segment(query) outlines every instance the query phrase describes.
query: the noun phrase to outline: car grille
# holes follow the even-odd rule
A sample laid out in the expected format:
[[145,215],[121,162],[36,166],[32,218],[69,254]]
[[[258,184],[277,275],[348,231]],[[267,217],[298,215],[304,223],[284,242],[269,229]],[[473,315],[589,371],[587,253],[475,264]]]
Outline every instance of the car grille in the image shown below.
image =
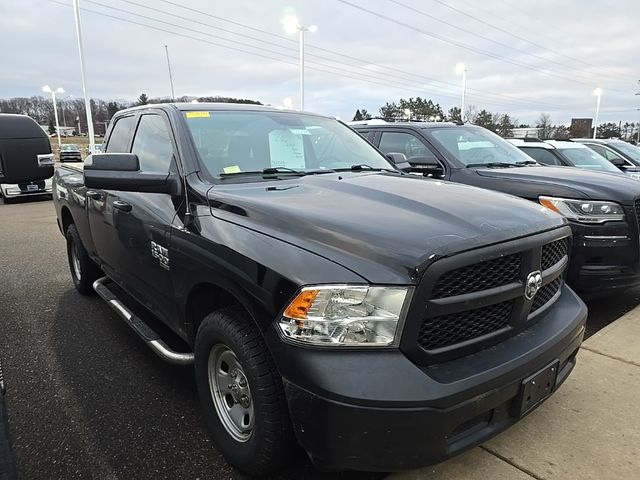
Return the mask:
[[547,304],[551,300],[561,287],[562,283],[562,278],[558,277],[550,283],[542,287],[536,294],[533,299],[531,307],[531,312],[535,312]]
[[474,310],[459,314],[454,314],[437,317],[423,322],[419,334],[419,342],[422,348],[429,350],[437,349],[485,335],[504,328],[507,326],[512,313],[514,301],[513,300]]
[[37,186],[39,191],[40,190],[44,190],[45,188],[45,182],[46,181],[42,180],[40,181],[36,181],[18,184],[18,188],[19,188],[21,192],[25,192],[34,191],[28,189],[28,185],[32,184]]
[[514,255],[505,256],[456,269],[441,276],[437,283],[433,288],[431,298],[442,298],[471,293],[496,287],[518,280],[521,258],[521,254],[512,254]]
[[543,246],[541,262],[541,270],[544,271],[556,264],[567,254],[568,248],[568,239],[564,238],[550,243]]
[[[542,309],[555,299],[563,284],[563,274],[568,262],[562,263],[568,255],[570,237],[558,238],[550,234],[541,234],[542,238],[547,240],[536,243],[531,240],[520,248],[516,245],[488,247],[487,250],[497,250],[493,259],[490,254],[482,256],[490,259],[466,265],[454,256],[439,261],[427,270],[416,293],[411,309],[416,310],[413,336],[423,355],[422,363],[430,363],[440,358],[453,358],[479,349],[496,342],[508,335],[517,333],[544,315]],[[528,275],[538,271],[546,271],[542,286],[530,301],[525,298],[524,287]]]

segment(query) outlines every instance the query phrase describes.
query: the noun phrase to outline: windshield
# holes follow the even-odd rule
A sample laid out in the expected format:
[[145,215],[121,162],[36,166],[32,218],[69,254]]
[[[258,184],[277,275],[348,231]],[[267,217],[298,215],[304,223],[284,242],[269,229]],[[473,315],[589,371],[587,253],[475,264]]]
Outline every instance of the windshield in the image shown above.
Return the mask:
[[272,112],[194,111],[184,113],[185,119],[203,163],[210,175],[216,177],[251,172],[261,172],[265,169],[278,169],[282,172],[291,171],[297,172],[348,169],[355,165],[380,169],[391,169],[395,168],[381,154],[358,134],[334,119],[287,112]]
[[622,141],[611,142],[611,146],[618,150],[629,157],[636,162],[640,162],[640,148]]
[[73,144],[65,144],[67,145],[62,145],[61,148],[63,150],[68,150],[72,151],[74,150],[78,150],[78,146]]
[[466,166],[481,166],[485,164],[492,164],[501,163],[513,165],[520,165],[534,162],[530,157],[508,142],[497,135],[483,128],[457,126],[455,127],[425,129],[425,134],[439,144],[454,157]]
[[572,164],[576,167],[607,172],[618,173],[622,172],[610,162],[600,155],[587,147],[588,148],[558,148],[562,155]]

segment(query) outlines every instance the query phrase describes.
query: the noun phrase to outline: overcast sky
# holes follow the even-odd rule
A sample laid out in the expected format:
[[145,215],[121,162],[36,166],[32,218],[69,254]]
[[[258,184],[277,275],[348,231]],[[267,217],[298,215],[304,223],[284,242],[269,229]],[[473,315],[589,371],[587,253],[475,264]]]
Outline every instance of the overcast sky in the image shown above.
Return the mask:
[[[461,78],[453,70],[458,61],[467,64],[467,103],[496,112],[506,112],[525,123],[534,122],[541,112],[550,113],[553,123],[568,123],[572,117],[593,117],[595,107],[594,87],[603,89],[600,121],[639,121],[640,89],[640,32],[637,0],[518,0],[314,0],[238,0],[230,1],[182,0],[80,0],[89,94],[96,98],[133,100],[143,91],[151,97],[171,95],[164,46],[169,45],[176,95],[219,95],[254,99],[278,106],[289,96],[295,108],[299,103],[297,36],[286,34],[280,21],[285,14],[295,13],[304,25],[318,25],[318,31],[306,35],[306,110],[350,119],[357,107],[375,114],[384,102],[419,96],[439,102],[445,110],[460,103]],[[0,5],[0,98],[39,95],[42,85],[60,86],[76,97],[82,95],[79,63],[71,0],[1,0]]]

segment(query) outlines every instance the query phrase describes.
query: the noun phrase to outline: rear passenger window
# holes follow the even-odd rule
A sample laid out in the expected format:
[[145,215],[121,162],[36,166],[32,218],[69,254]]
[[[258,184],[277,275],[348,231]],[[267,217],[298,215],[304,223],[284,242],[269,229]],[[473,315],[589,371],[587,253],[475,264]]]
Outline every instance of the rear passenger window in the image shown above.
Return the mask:
[[539,162],[543,164],[550,165],[561,165],[561,163],[557,157],[551,152],[547,149],[543,148],[529,147],[522,147],[521,150],[534,159]]
[[164,173],[168,172],[173,158],[173,149],[169,130],[165,122],[161,116],[154,114],[145,114],[140,117],[140,121],[135,136],[131,152],[138,156],[141,171],[149,172]]
[[117,119],[109,137],[105,152],[114,153],[128,153],[130,135],[135,127],[135,116],[128,116],[124,117],[121,117]]

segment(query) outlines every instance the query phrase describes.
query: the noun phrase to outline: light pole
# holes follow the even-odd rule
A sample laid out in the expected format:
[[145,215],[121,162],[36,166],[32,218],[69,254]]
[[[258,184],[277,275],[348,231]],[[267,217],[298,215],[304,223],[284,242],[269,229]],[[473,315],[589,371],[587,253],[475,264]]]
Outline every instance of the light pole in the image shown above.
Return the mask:
[[597,88],[593,90],[593,95],[597,96],[596,107],[594,123],[593,139],[596,139],[598,120],[601,98],[603,91],[601,88]]
[[87,92],[86,72],[84,60],[84,56],[82,40],[79,0],[73,0],[74,14],[76,29],[78,49],[81,71],[82,86],[86,112],[89,142],[89,151],[94,152],[95,148],[94,131],[92,115],[90,102],[90,98]]
[[47,85],[42,87],[42,91],[51,94],[53,103],[57,137],[59,150],[61,149],[61,143],[60,130],[57,110],[56,93],[61,94],[65,92],[63,88],[60,87],[54,90]]
[[312,25],[307,27],[300,24],[296,16],[289,15],[284,17],[282,21],[284,28],[287,33],[292,33],[299,32],[299,41],[300,75],[300,110],[304,110],[304,32],[310,32],[312,33],[318,30],[318,26]]
[[461,107],[460,118],[463,123],[464,121],[465,96],[466,92],[466,73],[467,71],[465,63],[458,63],[455,68],[455,72],[462,75],[462,88],[461,103]]
[[169,76],[171,91],[171,99],[173,103],[175,100],[174,86],[173,85],[172,74],[169,56],[168,47],[167,45],[163,46],[165,47],[167,62]]
[[62,103],[61,108],[63,119],[63,125],[66,127],[65,108],[65,104],[67,100],[73,97],[71,94],[66,97],[62,99],[61,98]]

